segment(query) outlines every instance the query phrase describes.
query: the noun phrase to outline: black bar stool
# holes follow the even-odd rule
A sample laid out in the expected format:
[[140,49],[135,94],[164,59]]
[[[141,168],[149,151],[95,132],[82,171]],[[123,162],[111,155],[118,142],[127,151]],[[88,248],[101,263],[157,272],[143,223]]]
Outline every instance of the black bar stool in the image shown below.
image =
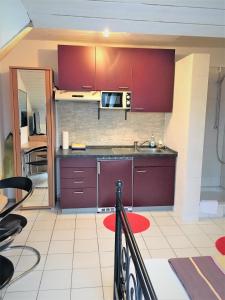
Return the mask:
[[3,296],[1,292],[5,286],[6,287],[9,283],[10,281],[13,276],[14,272],[14,268],[13,264],[9,259],[5,257],[0,255],[0,300],[1,300]]
[[[8,285],[14,282],[28,273],[35,268],[38,264],[40,260],[40,254],[35,248],[28,246],[24,245],[20,245],[12,246],[11,244],[14,240],[17,235],[23,230],[27,223],[27,219],[23,216],[16,214],[12,214],[13,211],[20,207],[25,200],[32,194],[33,189],[32,182],[29,178],[25,177],[13,177],[0,180],[0,189],[9,189],[7,188],[19,189],[23,191],[23,195],[22,199],[13,205],[7,208],[0,213],[0,252],[7,251],[11,249],[26,249],[33,252],[36,256],[36,261],[34,265],[24,272],[9,282]],[[0,277],[2,272],[2,268],[0,268]]]

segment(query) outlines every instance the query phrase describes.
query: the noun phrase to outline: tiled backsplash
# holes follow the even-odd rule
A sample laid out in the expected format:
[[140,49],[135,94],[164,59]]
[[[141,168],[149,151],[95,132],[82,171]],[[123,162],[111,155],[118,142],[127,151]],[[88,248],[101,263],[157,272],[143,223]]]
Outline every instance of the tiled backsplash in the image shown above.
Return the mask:
[[83,143],[87,145],[131,145],[136,140],[140,142],[150,139],[152,132],[157,140],[163,139],[165,113],[127,113],[127,120],[125,120],[125,111],[105,110],[100,110],[100,120],[98,120],[98,105],[95,103],[61,102],[56,102],[56,129],[57,133],[56,140],[57,149],[62,143],[62,131],[69,131],[69,142]]

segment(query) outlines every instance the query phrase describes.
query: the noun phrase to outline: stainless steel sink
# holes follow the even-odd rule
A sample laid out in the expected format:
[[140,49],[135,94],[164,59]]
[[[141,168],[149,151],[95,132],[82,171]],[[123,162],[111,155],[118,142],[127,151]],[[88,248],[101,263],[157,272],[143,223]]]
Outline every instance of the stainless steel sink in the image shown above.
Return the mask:
[[164,149],[150,148],[144,147],[140,147],[139,149],[138,147],[138,152],[149,153],[157,153],[164,152]]
[[134,153],[134,149],[132,148],[121,148],[117,147],[119,148],[112,148],[112,152],[117,155],[124,155],[129,154],[127,155]]

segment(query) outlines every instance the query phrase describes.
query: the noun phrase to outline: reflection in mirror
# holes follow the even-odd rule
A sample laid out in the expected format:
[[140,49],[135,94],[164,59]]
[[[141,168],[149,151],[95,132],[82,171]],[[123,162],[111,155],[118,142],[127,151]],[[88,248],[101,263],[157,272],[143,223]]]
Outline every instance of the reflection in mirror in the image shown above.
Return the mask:
[[32,195],[28,200],[24,202],[24,207],[34,207],[47,206],[49,205],[48,186],[48,162],[47,157],[48,153],[47,140],[46,111],[46,101],[45,78],[45,71],[41,70],[30,70],[18,69],[17,74],[18,94],[20,125],[21,159],[23,176],[27,176],[32,180],[34,187],[34,191]]

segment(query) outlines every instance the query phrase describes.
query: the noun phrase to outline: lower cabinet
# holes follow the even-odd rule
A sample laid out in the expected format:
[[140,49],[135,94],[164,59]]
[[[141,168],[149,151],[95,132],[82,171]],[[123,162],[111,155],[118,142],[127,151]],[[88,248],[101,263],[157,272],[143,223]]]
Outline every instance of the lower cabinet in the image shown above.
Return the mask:
[[[98,160],[95,158],[64,158],[60,160],[60,170],[61,198],[60,200],[61,208],[94,208],[115,207],[115,180],[123,180],[122,198],[123,206],[129,206],[139,207],[146,206],[170,206],[174,204],[175,163],[176,157],[152,157],[128,159],[108,159]],[[97,175],[98,177],[98,200],[97,197]]]
[[97,207],[97,176],[96,159],[84,158],[66,158],[60,160],[60,173],[61,193],[61,197],[60,201],[61,205],[61,208],[86,208]]
[[134,160],[134,172],[133,195],[133,207],[144,206],[170,206],[174,204],[174,193],[175,171],[175,158],[165,158],[160,158],[138,159]]
[[115,190],[116,192],[115,182],[120,179],[123,183],[122,192],[122,201],[124,206],[132,206],[132,159],[121,159],[117,160],[104,160],[98,161],[98,207],[102,208],[103,207],[114,207],[116,202],[116,195]]

